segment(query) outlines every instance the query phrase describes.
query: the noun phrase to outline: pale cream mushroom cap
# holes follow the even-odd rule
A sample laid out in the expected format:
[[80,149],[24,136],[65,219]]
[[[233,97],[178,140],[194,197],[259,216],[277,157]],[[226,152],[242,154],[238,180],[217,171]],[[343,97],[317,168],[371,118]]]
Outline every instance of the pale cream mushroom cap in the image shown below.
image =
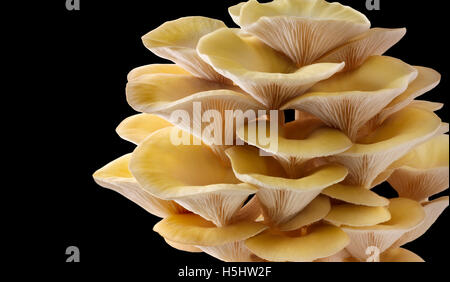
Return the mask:
[[305,111],[318,117],[331,127],[338,128],[348,135],[350,139],[355,140],[359,129],[375,116],[395,98],[407,89],[410,82],[414,80],[417,75],[417,70],[400,60],[391,57],[383,56],[373,56],[368,59],[358,68],[349,72],[339,73],[335,75],[331,78],[320,82],[311,87],[305,94],[290,101],[283,105],[280,109],[295,109]]
[[240,209],[249,195],[254,194],[257,190],[254,186],[240,182],[235,176],[231,168],[224,165],[210,147],[190,136],[190,143],[175,145],[172,141],[172,134],[178,134],[178,130],[173,127],[166,127],[154,133],[138,145],[133,153],[130,163],[130,170],[142,187],[149,192],[163,199],[174,200],[187,209],[202,216],[206,219],[212,221],[219,226],[227,224]]
[[172,124],[165,120],[155,115],[151,114],[137,114],[129,117],[122,121],[116,129],[117,134],[123,139],[131,142],[135,144],[139,144],[143,140],[152,133],[160,129],[167,127],[172,126]]
[[254,0],[250,0],[241,7],[238,22],[242,29],[257,36],[268,45],[277,50],[284,53],[299,65],[303,66],[311,63],[329,51],[339,46],[370,28],[370,22],[364,15],[349,7],[336,3],[331,3],[321,0],[279,0],[261,4]]
[[374,192],[365,188],[360,186],[356,186],[339,184],[335,184],[323,190],[321,193],[331,198],[335,199],[356,205],[366,206],[373,207],[381,207],[389,205],[389,200],[386,198],[380,196]]
[[329,78],[344,67],[344,63],[321,63],[298,67],[285,56],[269,47],[254,36],[245,33],[238,29],[221,28],[203,37],[198,44],[197,50],[202,59],[209,63],[217,72],[230,79],[237,85],[251,95],[261,103],[271,109],[276,109],[283,104],[293,98],[301,94],[317,82]]
[[286,173],[280,164],[273,157],[268,157],[260,156],[257,148],[251,147],[236,146],[226,150],[226,154],[230,158],[233,170],[237,178],[244,182],[249,183],[258,187],[257,196],[262,208],[265,219],[273,225],[277,225],[288,221],[309,204],[324,188],[337,183],[343,180],[347,174],[347,169],[339,165],[326,165],[313,169],[301,177],[292,179],[287,177]]
[[144,35],[142,38],[144,45],[151,51],[160,57],[170,60],[174,62],[188,71],[195,76],[219,82],[231,83],[219,74],[210,66],[201,59],[197,54],[196,49],[198,42],[203,36],[220,28],[227,27],[222,21],[205,17],[195,16],[193,17],[185,17],[175,20],[166,22],[157,28]]
[[433,137],[439,129],[441,125],[441,121],[439,117],[431,112],[412,107],[408,107],[390,116],[376,131],[361,139],[348,150],[342,153],[329,157],[333,161],[340,163],[347,167],[349,171],[349,175],[345,181],[345,184],[362,186],[368,188],[373,187],[372,183],[393,163],[419,144]]
[[367,256],[366,252],[369,247],[376,247],[382,253],[388,249],[400,238],[407,232],[413,229],[423,222],[425,218],[425,212],[423,208],[418,202],[404,198],[395,198],[390,200],[390,204],[388,208],[392,218],[386,222],[372,226],[358,227],[343,226],[342,229],[349,235],[351,242],[346,248],[352,255],[354,257],[360,260],[365,260]]
[[339,226],[347,226],[358,227],[371,226],[385,222],[389,221],[391,219],[391,215],[389,211],[386,207],[374,207],[357,205],[349,204],[340,204],[338,205],[333,205],[328,215],[323,219],[326,221],[334,225]]
[[188,212],[185,209],[173,201],[166,201],[154,196],[142,189],[131,173],[128,168],[131,157],[131,154],[127,154],[109,163],[95,172],[93,175],[94,180],[101,186],[117,192],[140,206],[150,213],[162,218],[173,214],[184,213]]
[[353,70],[363,64],[367,58],[371,56],[384,54],[387,50],[397,43],[406,33],[406,29],[404,28],[393,29],[379,28],[373,28],[357,36],[341,46],[329,52],[316,61],[319,62],[345,62],[345,67],[343,71]]
[[320,223],[308,227],[307,235],[298,234],[295,231],[286,233],[272,230],[268,230],[260,234],[250,238],[245,241],[246,246],[259,257],[267,260],[280,262],[284,261],[299,262],[308,262],[333,255],[339,252],[347,246],[350,240],[348,236],[338,227],[326,224]]
[[402,158],[396,161],[395,165],[400,167],[395,170],[388,180],[392,187],[398,192],[400,197],[410,198],[420,202],[428,198],[445,190],[449,187],[449,135],[439,135],[416,147]]

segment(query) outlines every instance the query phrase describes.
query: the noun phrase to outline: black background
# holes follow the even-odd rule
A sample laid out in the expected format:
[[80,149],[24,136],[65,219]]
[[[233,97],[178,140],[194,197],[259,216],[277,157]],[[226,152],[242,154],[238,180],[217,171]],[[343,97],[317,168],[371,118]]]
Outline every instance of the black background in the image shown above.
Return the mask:
[[[147,273],[150,281],[153,274],[162,273],[169,278],[176,278],[178,267],[209,265],[222,266],[221,262],[205,254],[191,254],[172,249],[151,229],[158,219],[115,192],[97,186],[92,179],[93,172],[107,163],[133,150],[134,146],[116,136],[115,128],[123,119],[135,113],[127,104],[125,98],[126,75],[131,69],[145,64],[166,62],[146,49],[141,42],[141,36],[166,21],[185,16],[201,15],[221,19],[230,27],[235,27],[226,8],[239,2],[226,0],[206,1],[139,1],[135,0],[109,1],[81,1],[81,11],[66,11],[64,0],[39,3],[39,12],[33,10],[39,29],[32,22],[22,34],[29,37],[29,50],[40,62],[33,70],[43,75],[41,83],[45,90],[39,93],[39,123],[32,129],[41,142],[33,144],[44,162],[33,163],[35,170],[45,170],[33,179],[40,198],[33,199],[35,206],[26,217],[34,219],[27,226],[27,239],[22,239],[20,246],[29,246],[37,241],[40,253],[35,262],[73,272],[102,265],[110,267],[109,272],[127,268],[136,272]],[[349,5],[364,13],[375,27],[407,27],[408,31],[404,39],[386,53],[410,64],[434,68],[442,74],[442,82],[438,87],[420,98],[443,103],[447,96],[449,77],[447,61],[448,46],[445,41],[448,36],[447,11],[438,1],[403,1],[381,0],[381,11],[366,11],[365,0],[342,1],[342,4]],[[449,251],[447,228],[449,214],[447,210],[423,237],[405,246],[435,266],[444,261]],[[300,271],[314,271],[321,275],[346,275],[356,267],[370,271],[379,266],[341,266],[290,264],[273,264],[273,278],[285,274],[301,279]],[[82,261],[78,264],[66,264],[65,248],[72,245],[79,246]],[[421,269],[425,266],[407,266],[395,267],[398,274]],[[437,113],[447,122],[447,107]],[[385,191],[387,196],[393,194],[388,186],[383,186]],[[330,273],[321,269],[333,269]],[[38,93],[30,93],[34,98]]]

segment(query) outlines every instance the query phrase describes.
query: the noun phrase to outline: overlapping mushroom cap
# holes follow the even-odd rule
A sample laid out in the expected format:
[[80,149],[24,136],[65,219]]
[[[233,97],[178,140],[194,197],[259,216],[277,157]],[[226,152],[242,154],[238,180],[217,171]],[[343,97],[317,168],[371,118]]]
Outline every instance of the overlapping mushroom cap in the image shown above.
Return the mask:
[[[405,35],[406,29],[370,28],[370,22],[363,14],[347,6],[322,0],[275,0],[266,4],[251,0],[229,7],[230,16],[240,28],[229,28],[220,20],[197,16],[168,21],[142,37],[144,45],[153,53],[174,64],[150,64],[133,69],[127,76],[126,97],[131,107],[140,113],[125,119],[116,130],[121,137],[137,145],[133,152],[113,161],[94,173],[95,182],[118,192],[163,219],[153,227],[169,246],[188,252],[203,252],[224,261],[424,261],[419,256],[400,247],[418,238],[429,229],[448,205],[448,195],[433,200],[435,195],[448,188],[448,123],[442,122],[435,112],[442,108],[443,104],[415,99],[437,86],[441,78],[435,70],[420,66],[411,66],[402,60],[382,55]],[[390,199],[381,196],[370,189],[386,181],[398,192],[399,197]],[[286,123],[282,110],[296,110],[296,120]]]

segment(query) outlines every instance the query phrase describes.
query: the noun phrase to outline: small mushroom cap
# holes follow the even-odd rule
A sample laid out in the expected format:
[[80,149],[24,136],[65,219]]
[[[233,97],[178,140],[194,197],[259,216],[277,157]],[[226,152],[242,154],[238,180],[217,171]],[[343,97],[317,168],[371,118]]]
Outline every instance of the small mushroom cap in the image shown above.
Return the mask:
[[425,218],[425,212],[422,206],[416,201],[404,198],[395,198],[390,200],[390,203],[388,209],[391,216],[391,220],[373,226],[359,227],[352,227],[348,226],[344,227],[357,230],[402,230],[406,231],[410,230],[415,227],[422,222]]
[[444,105],[443,103],[433,102],[421,100],[414,100],[408,105],[410,106],[426,110],[432,112],[438,111],[444,107]]
[[390,177],[388,181],[401,197],[410,198],[418,201],[422,201],[434,195],[443,191],[449,187],[449,135],[439,135],[416,147],[402,158],[393,164],[398,167]]
[[131,116],[122,121],[116,129],[117,134],[123,139],[131,142],[135,144],[139,144],[143,140],[152,133],[162,128],[172,126],[172,124],[165,120],[155,115],[151,114],[146,114],[144,113]]
[[190,75],[190,73],[179,66],[175,64],[148,64],[150,65],[146,65],[135,68],[129,72],[127,76],[127,80],[130,81],[137,79],[143,75],[154,74],[162,73],[171,74]]
[[243,5],[247,3],[246,2],[242,2],[228,8],[228,11],[233,21],[238,25],[239,25],[240,12]]
[[439,83],[441,79],[441,75],[436,71],[430,68],[423,67],[419,66],[414,66],[417,72],[417,77],[409,84],[407,89],[402,93],[396,97],[378,114],[376,118],[378,124],[380,124],[391,115],[409,105],[414,99],[431,90],[436,87]]
[[299,65],[307,65],[314,61],[323,55],[328,51],[337,47],[359,34],[369,29],[370,23],[364,15],[355,10],[337,3],[331,3],[321,0],[312,1],[310,0],[293,0],[275,1],[267,3],[260,3],[252,0],[243,5],[240,10],[239,25],[246,31],[256,35],[267,44],[273,48],[287,55],[295,62]]
[[426,233],[426,232],[436,221],[442,213],[449,205],[449,196],[444,196],[439,198],[422,204],[424,208],[426,215],[424,221],[419,225],[410,231],[406,233],[395,243],[393,247],[399,247],[407,243],[411,242],[415,240],[421,236]]
[[193,214],[184,214],[182,215],[175,215],[167,217],[156,224],[153,229],[163,237],[170,241],[182,244],[205,246],[217,246],[246,239],[256,235],[265,230],[267,227],[261,223],[250,221],[241,221],[225,226],[219,227],[197,215]]
[[195,246],[191,245],[182,244],[171,241],[165,238],[164,239],[168,245],[176,249],[183,251],[195,253],[203,252],[202,250]]
[[330,202],[328,197],[323,196],[319,195],[313,200],[301,211],[289,221],[277,227],[282,231],[289,231],[296,230],[305,226],[310,225],[319,221],[326,217],[326,215],[330,212],[331,208]]
[[389,205],[389,200],[385,198],[380,196],[374,192],[363,187],[359,186],[355,186],[339,184],[335,184],[335,185],[328,187],[322,191],[322,195],[323,194],[331,198],[340,200],[349,203],[356,205],[368,206],[377,207],[385,206]]
[[420,257],[414,253],[410,251],[403,248],[397,248],[395,249],[391,249],[384,252],[380,255],[380,262],[424,262],[424,260]]
[[94,180],[101,186],[117,192],[140,206],[150,213],[160,217],[165,217],[172,214],[183,213],[187,212],[185,209],[173,201],[168,201],[160,199],[143,190],[141,187],[132,175],[128,168],[131,157],[131,154],[127,154],[109,163],[95,172],[93,175]]
[[328,257],[339,252],[347,246],[349,242],[348,235],[339,228],[331,225],[323,224],[319,224],[308,227],[308,234],[303,236],[291,236],[285,233],[274,232],[270,230],[264,232],[245,241],[246,246],[259,257],[271,261],[286,261],[301,262],[312,261],[321,258]]
[[389,211],[386,207],[373,207],[356,205],[348,204],[341,204],[332,206],[331,210],[325,218],[326,221],[331,223],[337,226],[343,226],[341,225],[357,227],[371,226],[385,222],[389,221],[391,219],[391,215]]
[[[326,127],[324,123],[316,119],[294,121],[286,124],[278,130],[278,136],[272,137],[269,138],[277,138],[276,142],[277,146],[271,146],[273,143],[265,144],[259,140],[259,134],[258,130],[262,122],[266,123],[265,127],[268,134],[270,135],[270,121],[255,120],[238,129],[237,136],[249,144],[257,147],[265,151],[286,159],[294,158],[303,159],[310,159],[316,157],[320,157],[332,155],[343,152],[350,148],[353,144],[347,136],[339,130]],[[254,132],[256,134],[249,134]]]
[[175,20],[166,22],[157,28],[144,35],[142,38],[144,45],[151,51],[160,57],[173,61],[194,75],[205,79],[229,83],[230,82],[216,72],[197,55],[196,50],[198,42],[203,36],[217,29],[225,27],[225,24],[221,21],[205,17],[195,16],[193,17],[185,17]]
[[339,165],[327,165],[317,168],[307,175],[301,178],[295,179],[289,179],[281,166],[276,160],[271,157],[266,157],[260,156],[257,148],[240,146],[227,149],[226,153],[231,161],[232,167],[237,178],[244,182],[268,189],[284,189],[298,192],[312,190],[321,190],[327,187],[343,180],[347,174],[346,168]]

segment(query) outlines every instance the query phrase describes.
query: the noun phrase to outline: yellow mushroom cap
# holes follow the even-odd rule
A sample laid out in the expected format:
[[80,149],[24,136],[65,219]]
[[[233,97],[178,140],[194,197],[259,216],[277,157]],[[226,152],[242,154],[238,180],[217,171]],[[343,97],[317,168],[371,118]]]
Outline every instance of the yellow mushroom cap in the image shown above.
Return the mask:
[[312,261],[321,258],[327,257],[337,253],[346,247],[349,242],[348,236],[339,228],[331,225],[323,224],[319,224],[308,227],[308,234],[301,236],[290,236],[285,233],[275,232],[268,230],[245,241],[246,246],[254,253],[261,258],[271,261],[284,261],[303,262]]
[[129,141],[135,144],[139,144],[143,140],[152,133],[162,128],[172,126],[172,124],[165,120],[155,115],[151,114],[138,114],[129,117],[122,121],[116,129],[116,131],[121,138],[125,140]]
[[210,222],[195,214],[184,214],[182,215],[173,215],[165,218],[159,222],[154,226],[154,230],[167,240],[182,244],[202,246],[217,246],[247,239],[267,229],[267,227],[263,224],[251,221],[242,221],[220,227],[215,226],[212,222]]
[[140,78],[142,76],[150,74],[156,74],[160,73],[173,74],[190,75],[190,73],[179,66],[175,64],[148,64],[150,65],[146,65],[135,68],[129,72],[127,76],[127,80],[130,81]]
[[196,49],[198,42],[203,36],[217,29],[225,27],[225,24],[221,21],[205,17],[195,16],[193,17],[185,17],[175,20],[166,22],[157,28],[144,35],[142,38],[144,45],[151,51],[160,57],[173,61],[196,76],[210,80],[229,83],[229,81],[221,76],[198,56]]
[[416,147],[411,151],[399,160],[394,163],[398,167],[390,177],[388,181],[399,194],[399,196],[413,199],[417,201],[422,201],[438,193],[443,191],[449,187],[449,135],[439,135]]
[[328,51],[341,45],[357,35],[369,29],[370,23],[364,15],[355,10],[337,3],[331,3],[321,0],[290,0],[274,1],[267,3],[262,3],[252,0],[246,3],[241,7],[238,22],[242,29],[257,36],[271,47],[285,54],[299,65],[307,65],[319,58]]
[[[353,144],[345,134],[336,129],[328,128],[324,123],[317,119],[308,119],[290,122],[279,128],[277,136],[270,136],[272,142],[276,142],[277,146],[272,146],[272,143],[265,144],[259,140],[259,128],[261,128],[261,123],[265,123],[266,134],[263,137],[270,135],[270,121],[262,120],[258,120],[252,121],[239,128],[237,132],[237,136],[249,144],[280,157],[288,162],[293,159],[302,160],[333,155],[343,152],[350,148]],[[271,138],[277,138],[275,141]]]
[[363,187],[359,186],[355,186],[339,184],[335,184],[335,185],[328,187],[322,191],[322,195],[323,194],[331,198],[339,200],[356,205],[368,206],[375,207],[386,206],[389,204],[389,200],[376,194],[376,193]]
[[172,214],[183,213],[187,212],[185,209],[173,201],[167,201],[154,196],[144,190],[132,175],[128,168],[131,157],[131,154],[127,154],[109,163],[95,172],[92,176],[98,185],[110,189],[119,193],[140,206],[150,213],[160,217],[165,217]]
[[366,252],[368,247],[376,247],[381,253],[390,248],[402,235],[416,227],[424,221],[425,217],[425,212],[423,208],[418,202],[404,198],[395,198],[390,200],[390,204],[388,208],[392,218],[386,222],[372,226],[359,227],[343,226],[343,230],[348,234],[351,239],[351,243],[346,248],[352,255],[354,257],[361,260],[365,260],[367,256]]
[[397,249],[392,249],[388,250],[380,255],[380,262],[424,262],[424,260],[420,257],[414,253],[408,250],[401,248],[395,248]]
[[183,251],[195,253],[202,252],[202,250],[197,247],[193,245],[182,244],[171,241],[165,238],[164,239],[168,245],[176,249]]
[[324,220],[337,226],[343,226],[341,225],[357,227],[366,226],[371,226],[385,222],[389,221],[391,219],[391,215],[389,211],[386,207],[373,207],[356,205],[348,204],[333,205],[329,213]]
[[257,148],[240,146],[227,149],[226,153],[231,161],[232,167],[237,178],[244,182],[255,185],[259,188],[256,194],[262,207],[265,218],[275,225],[287,222],[291,218],[305,207],[325,188],[341,181],[347,176],[347,169],[339,165],[325,165],[314,169],[299,178],[292,179],[287,177],[286,173],[282,167],[274,158],[260,156]]
[[347,184],[362,186],[368,188],[372,187],[374,180],[390,166],[396,160],[400,158],[411,150],[415,146],[434,136],[441,126],[441,122],[440,118],[431,112],[412,107],[407,107],[391,116],[384,122],[382,126],[367,136],[361,139],[348,150],[342,153],[329,157],[333,160],[346,166],[349,170],[349,176],[346,180]]
[[248,184],[240,183],[230,168],[224,165],[211,148],[192,136],[188,139],[191,143],[175,145],[173,141],[173,134],[179,134],[178,130],[173,127],[167,127],[156,132],[140,143],[133,153],[130,163],[130,170],[145,190],[163,199],[174,200],[187,209],[201,215],[219,225],[227,224],[239,210],[249,195],[255,193],[258,189]]
[[309,89],[307,93],[288,102],[281,107],[283,109],[295,109],[307,112],[318,117],[330,126],[341,129],[345,133],[353,140],[356,139],[358,130],[372,118],[375,116],[396,97],[406,90],[410,82],[414,80],[417,75],[417,70],[400,60],[391,57],[383,56],[373,56],[368,59],[358,68],[349,72],[339,73],[329,79],[319,82]]
[[282,231],[289,231],[296,230],[305,226],[310,225],[317,222],[321,220],[327,216],[331,209],[331,205],[328,197],[323,196],[319,195],[313,200],[301,211],[290,220],[287,222],[277,227]]
[[442,213],[449,205],[449,196],[444,196],[437,199],[430,201],[426,202],[422,204],[426,213],[424,221],[413,229],[404,234],[398,241],[396,241],[393,247],[399,247],[407,243],[411,242],[415,240],[421,236],[435,223],[438,218]]
[[393,29],[379,28],[373,28],[369,30],[351,39],[351,40],[335,49],[330,51],[319,59],[316,62],[345,62],[346,64],[343,71],[351,70],[358,67],[365,62],[368,57],[376,55],[381,55],[398,42],[406,33],[406,29],[404,28]]
[[197,50],[202,59],[209,63],[217,72],[230,79],[237,85],[251,95],[257,100],[269,108],[276,109],[289,100],[303,93],[315,83],[322,80],[329,78],[344,67],[344,63],[321,63],[298,67],[286,57],[278,52],[269,47],[254,36],[247,34],[238,29],[221,28],[204,36],[199,42]]

